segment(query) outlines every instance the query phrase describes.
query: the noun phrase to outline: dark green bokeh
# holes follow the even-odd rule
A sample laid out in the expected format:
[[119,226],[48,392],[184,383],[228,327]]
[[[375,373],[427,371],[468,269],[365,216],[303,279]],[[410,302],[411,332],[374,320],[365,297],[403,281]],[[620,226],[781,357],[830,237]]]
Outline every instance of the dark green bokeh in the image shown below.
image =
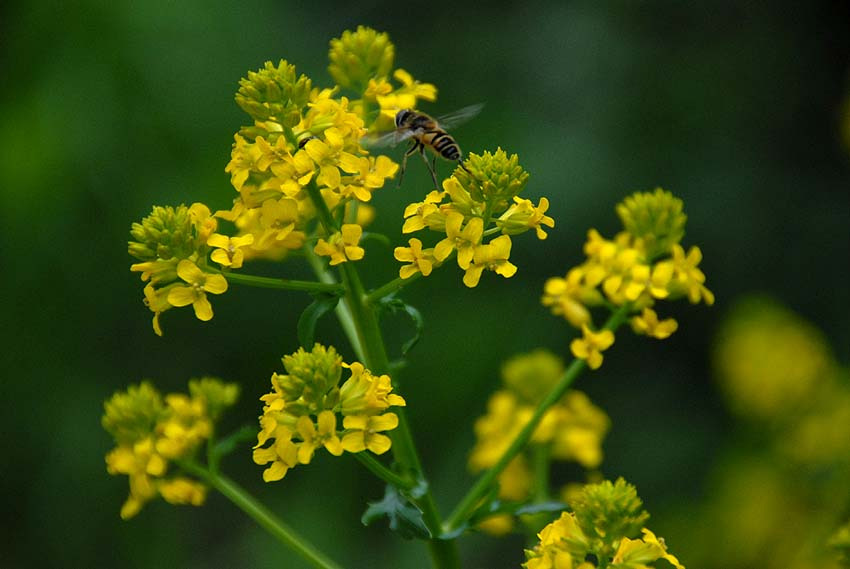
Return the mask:
[[[413,352],[403,382],[414,431],[443,510],[448,510],[471,484],[464,467],[474,421],[497,383],[499,363],[514,353],[543,345],[566,356],[571,330],[539,305],[542,282],[579,261],[585,232],[591,226],[610,236],[618,227],[613,205],[630,192],[662,186],[683,198],[689,219],[685,243],[701,245],[709,286],[719,298],[715,308],[675,306],[681,330],[662,344],[622,334],[603,368],[578,383],[613,417],[603,471],[634,483],[653,516],[651,525],[688,564],[663,513],[682,500],[700,497],[714,450],[733,435],[709,377],[708,350],[718,319],[733,298],[750,291],[769,291],[826,331],[842,362],[850,358],[850,192],[847,152],[839,137],[840,107],[848,92],[848,9],[820,3],[762,5],[754,3],[584,2],[473,8],[461,4],[305,3],[154,2],[137,5],[91,1],[19,3],[0,8],[0,197],[0,242],[8,270],[2,292],[6,332],[0,429],[3,439],[0,558],[2,567],[302,567],[219,495],[201,509],[152,504],[129,523],[117,518],[127,480],[106,475],[103,458],[111,443],[99,424],[103,400],[129,383],[151,377],[162,390],[184,390],[188,378],[210,373],[243,384],[242,404],[229,416],[232,425],[254,421],[278,358],[296,348],[295,321],[310,299],[299,294],[236,288],[214,302],[216,318],[206,325],[175,309],[164,317],[165,339],[154,336],[126,247],[128,226],[158,205],[204,201],[214,209],[226,207],[235,195],[224,172],[234,131],[247,119],[233,101],[238,79],[267,60],[287,59],[320,84],[329,84],[326,56],[328,40],[361,23],[389,32],[397,47],[397,64],[439,88],[439,102],[424,109],[437,114],[485,100],[485,112],[455,133],[466,152],[505,147],[532,173],[526,197],[549,196],[557,226],[542,244],[529,234],[515,240],[513,259],[521,270],[511,281],[487,274],[478,290],[466,290],[453,268],[441,271],[404,294],[427,318],[427,335]],[[353,567],[426,567],[425,548],[358,523],[366,499],[379,499],[383,489],[353,459],[324,457],[273,485],[264,485],[246,450],[225,462],[226,469],[334,557]],[[382,215],[375,228],[401,243],[401,209],[429,189],[427,171],[414,161],[403,191],[384,189],[375,198]],[[464,556],[470,567],[516,567],[522,560],[522,540],[476,536],[464,541]],[[397,270],[390,251],[376,244],[369,250],[372,286]],[[320,339],[345,346],[329,320],[320,326]],[[401,316],[390,324],[394,337],[408,333]]]

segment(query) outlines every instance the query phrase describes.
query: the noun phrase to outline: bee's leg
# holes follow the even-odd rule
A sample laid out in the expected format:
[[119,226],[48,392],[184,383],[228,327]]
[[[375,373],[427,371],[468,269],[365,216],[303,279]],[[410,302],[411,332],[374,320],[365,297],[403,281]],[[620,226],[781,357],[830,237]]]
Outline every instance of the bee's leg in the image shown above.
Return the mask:
[[471,173],[466,167],[463,160],[459,158],[458,163],[458,164],[462,169],[471,174]]
[[420,155],[425,163],[430,172],[436,189],[440,188],[435,169],[436,157],[434,159],[434,167],[429,163],[425,154],[425,148],[422,144],[420,150]]
[[401,187],[402,182],[406,168],[407,160],[410,155],[416,151],[419,144],[417,140],[412,140],[411,145],[407,148],[403,157],[402,165],[401,165],[397,187]]

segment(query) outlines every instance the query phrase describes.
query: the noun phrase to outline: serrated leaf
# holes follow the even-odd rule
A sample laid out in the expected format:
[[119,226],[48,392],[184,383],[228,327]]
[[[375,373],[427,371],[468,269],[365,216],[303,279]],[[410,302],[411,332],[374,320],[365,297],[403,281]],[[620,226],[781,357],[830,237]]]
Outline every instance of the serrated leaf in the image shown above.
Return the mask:
[[403,539],[429,539],[433,536],[424,522],[421,510],[400,494],[395,487],[387,485],[384,497],[380,502],[371,502],[361,518],[361,522],[367,526],[379,519],[384,517],[388,519],[390,529],[398,533]]
[[298,338],[301,345],[307,349],[311,348],[314,344],[315,332],[315,328],[318,321],[324,314],[335,308],[339,300],[339,296],[327,294],[314,294],[314,300],[302,313],[298,320],[297,329]]

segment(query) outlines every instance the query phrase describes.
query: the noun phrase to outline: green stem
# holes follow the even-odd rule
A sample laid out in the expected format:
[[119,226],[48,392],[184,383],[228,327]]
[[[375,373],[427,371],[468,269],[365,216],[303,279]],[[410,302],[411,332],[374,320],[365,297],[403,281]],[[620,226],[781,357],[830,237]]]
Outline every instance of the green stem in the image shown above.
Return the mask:
[[[375,310],[369,303],[357,270],[352,262],[345,262],[339,265],[346,291],[345,299],[353,324],[353,331],[345,329],[346,333],[354,332],[349,338],[353,345],[358,344],[363,351],[363,364],[374,373],[389,373],[389,362]],[[454,541],[439,539],[442,523],[434,498],[428,488],[424,495],[415,502],[422,511],[424,522],[434,537],[428,542],[433,562],[436,567],[443,569],[456,569],[460,567],[457,549]],[[413,471],[415,480],[425,479],[421,464],[403,407],[394,410],[399,420],[399,426],[391,432],[393,456],[403,471]],[[316,208],[321,223],[329,234],[338,231],[332,216],[316,185],[311,183],[306,188]]]
[[195,475],[220,492],[250,517],[282,543],[297,553],[303,558],[319,569],[342,569],[340,565],[329,559],[314,546],[288,526],[263,505],[236,483],[223,475],[212,472],[194,462],[181,461],[180,465],[189,472]]
[[[365,356],[357,334],[351,310],[347,299],[343,298],[337,305],[335,309],[336,314],[345,334],[351,344],[355,354],[360,361],[365,360]],[[336,280],[326,269],[322,260],[309,248],[305,247],[305,257],[319,280],[325,283],[331,283],[336,284]],[[335,285],[343,287],[343,285]]]
[[549,500],[550,449],[550,444],[530,444],[532,463],[532,468],[534,479],[534,501],[541,503]]
[[228,272],[223,274],[228,282],[263,288],[283,289],[310,292],[319,292],[337,294],[342,294],[345,292],[343,286],[339,284],[294,280],[256,276],[237,273]]
[[[548,409],[558,401],[586,367],[586,361],[581,359],[575,359],[565,371],[557,384],[538,406],[530,420],[514,439],[511,444],[494,466],[483,473],[455,508],[444,524],[444,531],[448,533],[453,532],[465,522],[479,504],[480,500],[487,494],[498,476],[516,455],[526,447],[534,431]],[[631,306],[627,304],[620,307],[609,318],[604,327],[614,332],[626,318]]]
[[406,279],[398,278],[394,279],[368,293],[366,300],[367,303],[372,304],[399,290],[405,286],[417,280],[422,277],[422,272],[418,272]]
[[369,470],[378,477],[390,484],[402,490],[408,491],[412,489],[416,486],[415,482],[407,478],[400,476],[385,466],[369,453],[365,452],[354,453],[354,457]]

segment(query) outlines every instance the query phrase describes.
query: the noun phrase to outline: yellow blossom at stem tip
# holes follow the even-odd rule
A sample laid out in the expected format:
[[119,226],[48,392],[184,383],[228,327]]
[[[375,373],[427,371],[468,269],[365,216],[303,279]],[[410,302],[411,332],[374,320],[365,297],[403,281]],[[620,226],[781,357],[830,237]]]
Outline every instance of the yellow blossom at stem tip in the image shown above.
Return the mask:
[[572,340],[570,347],[572,352],[575,357],[586,360],[590,368],[594,370],[601,366],[603,359],[602,352],[609,348],[614,342],[615,337],[612,331],[605,329],[600,332],[593,332],[586,324],[582,324],[583,338]]

